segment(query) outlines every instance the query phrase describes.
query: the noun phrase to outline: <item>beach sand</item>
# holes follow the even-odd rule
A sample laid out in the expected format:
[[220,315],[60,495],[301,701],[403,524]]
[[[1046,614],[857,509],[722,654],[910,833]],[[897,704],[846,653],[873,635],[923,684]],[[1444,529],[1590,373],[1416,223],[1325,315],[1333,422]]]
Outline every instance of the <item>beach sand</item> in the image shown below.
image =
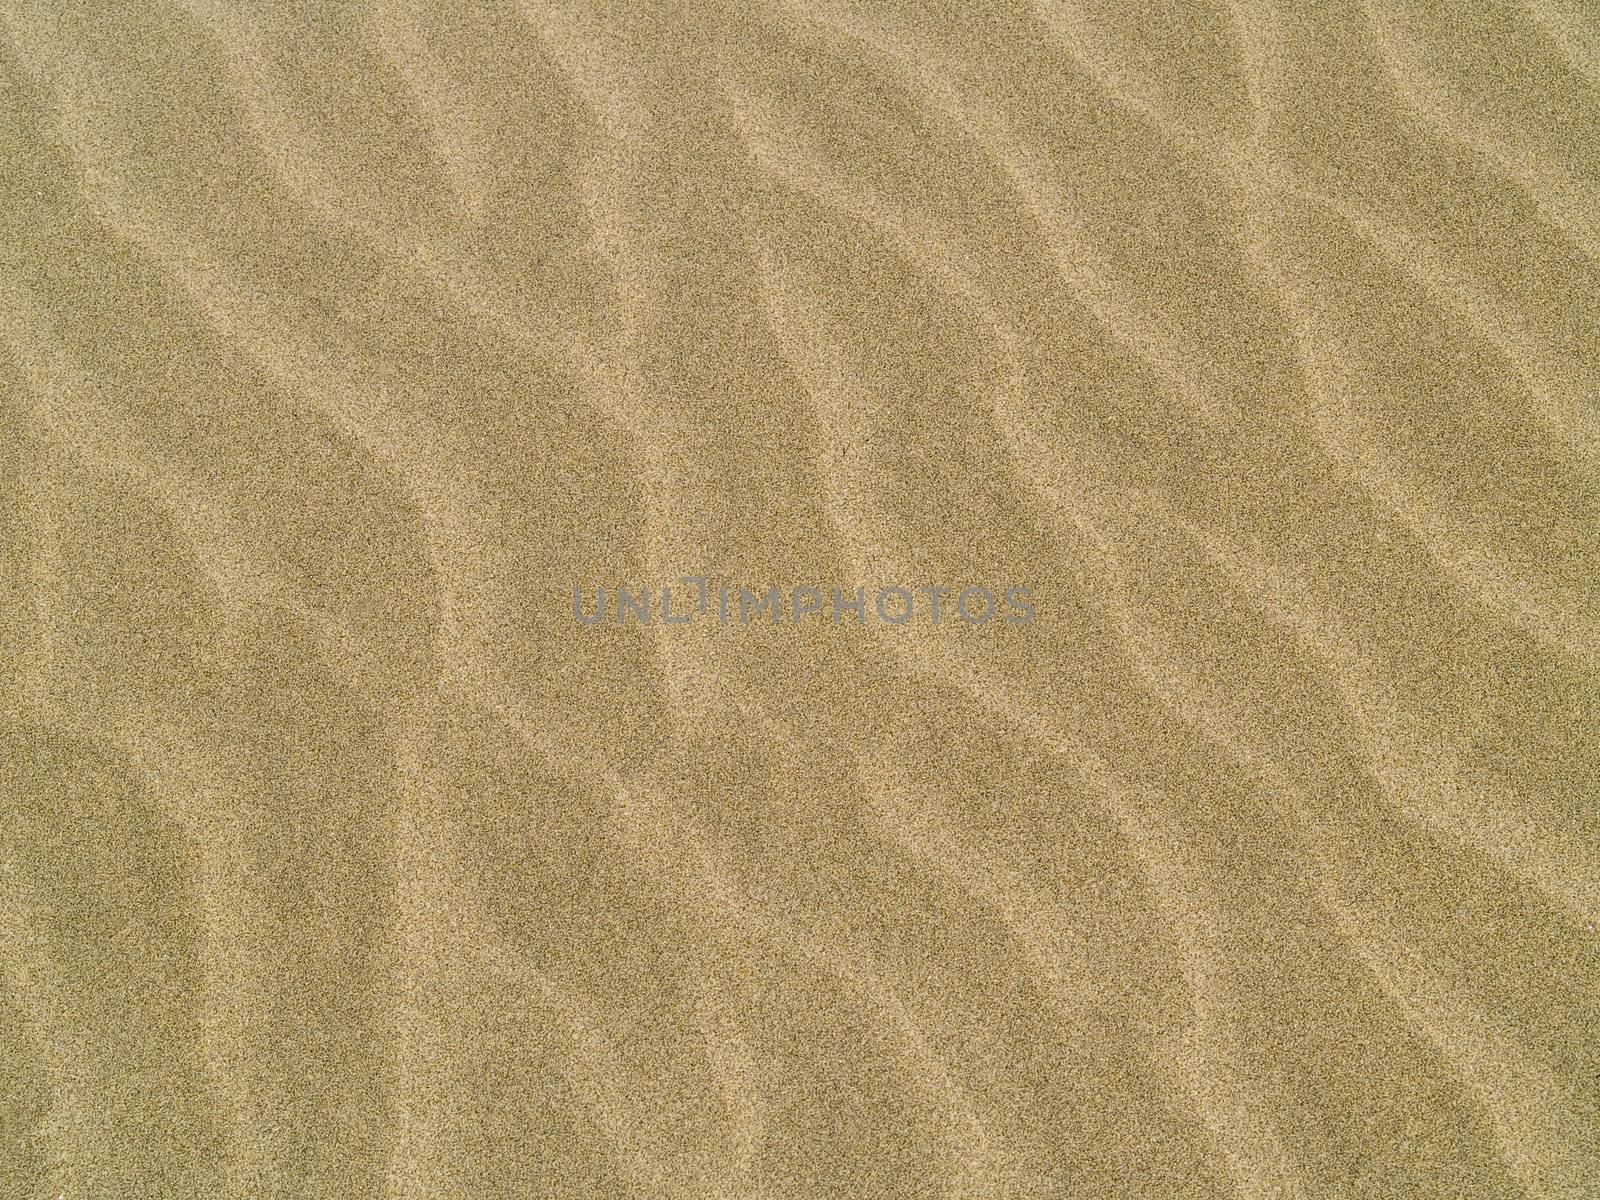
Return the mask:
[[[460,4],[11,0],[0,9],[0,371],[0,1198],[787,1199],[1594,1197],[1600,1182],[1600,18],[1581,0],[1182,0],[499,2]],[[1030,588],[1035,620],[576,622],[571,589],[676,586],[687,576],[731,586]]]

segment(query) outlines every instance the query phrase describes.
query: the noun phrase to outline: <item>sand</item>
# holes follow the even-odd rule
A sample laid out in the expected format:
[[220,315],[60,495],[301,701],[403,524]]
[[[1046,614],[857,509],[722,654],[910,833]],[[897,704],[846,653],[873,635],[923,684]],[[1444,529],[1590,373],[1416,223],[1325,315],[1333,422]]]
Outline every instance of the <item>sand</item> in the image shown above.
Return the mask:
[[[301,1197],[808,1200],[812,1198],[1595,1197],[1600,1178],[1600,19],[1580,0],[1032,0],[705,0],[454,4],[11,0],[0,8],[0,372],[0,1197],[33,1200]],[[1036,619],[574,621],[571,589],[682,588],[684,576],[735,587],[1030,589]]]

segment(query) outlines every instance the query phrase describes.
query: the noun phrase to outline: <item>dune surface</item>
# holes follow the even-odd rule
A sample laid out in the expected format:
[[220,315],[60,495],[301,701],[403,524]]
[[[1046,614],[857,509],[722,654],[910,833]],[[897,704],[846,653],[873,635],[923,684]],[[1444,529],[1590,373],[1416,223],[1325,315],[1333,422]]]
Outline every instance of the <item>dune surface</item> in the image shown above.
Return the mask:
[[[1591,1198],[1600,1185],[1600,21],[1578,0],[967,0],[487,0],[465,4],[10,0],[0,8],[0,471],[0,1198],[781,1200],[824,1198]],[[576,621],[572,589],[688,589],[686,577],[725,587],[1030,589],[1034,620],[786,618]]]

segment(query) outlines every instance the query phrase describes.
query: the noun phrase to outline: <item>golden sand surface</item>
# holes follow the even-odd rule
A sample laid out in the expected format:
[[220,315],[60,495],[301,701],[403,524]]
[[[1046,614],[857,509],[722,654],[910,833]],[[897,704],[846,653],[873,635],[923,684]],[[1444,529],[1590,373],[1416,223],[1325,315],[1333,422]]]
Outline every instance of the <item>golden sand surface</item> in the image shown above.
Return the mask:
[[[521,1197],[669,1200],[1600,1197],[1600,12],[1587,0],[465,0],[461,3],[5,0],[0,6],[0,406],[0,1200]],[[1031,588],[1036,620],[575,621],[571,589],[675,586],[686,575],[748,586]]]

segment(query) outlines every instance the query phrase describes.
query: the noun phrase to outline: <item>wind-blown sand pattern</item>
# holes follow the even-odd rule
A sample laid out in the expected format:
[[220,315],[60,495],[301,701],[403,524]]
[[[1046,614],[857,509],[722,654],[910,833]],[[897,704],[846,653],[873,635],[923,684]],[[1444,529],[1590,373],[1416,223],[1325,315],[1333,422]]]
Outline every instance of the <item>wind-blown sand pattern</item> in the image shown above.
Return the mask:
[[[3,7],[3,510],[0,565],[0,1197],[762,1198],[1593,1197],[1600,1184],[1600,22],[1579,0],[1261,0],[450,4],[9,0]],[[687,574],[750,583],[1032,585],[1035,623],[577,625],[571,587],[672,582]]]

